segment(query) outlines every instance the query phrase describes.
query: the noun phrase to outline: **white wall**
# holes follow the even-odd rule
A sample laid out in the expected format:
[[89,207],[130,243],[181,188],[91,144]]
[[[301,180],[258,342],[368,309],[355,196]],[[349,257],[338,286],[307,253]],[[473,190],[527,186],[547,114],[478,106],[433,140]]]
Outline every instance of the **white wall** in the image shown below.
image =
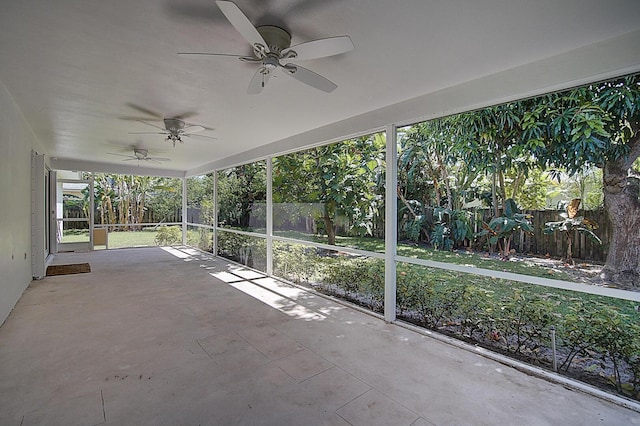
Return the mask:
[[14,100],[0,80],[0,325],[3,323],[32,279],[31,258],[31,149],[42,154],[42,150]]

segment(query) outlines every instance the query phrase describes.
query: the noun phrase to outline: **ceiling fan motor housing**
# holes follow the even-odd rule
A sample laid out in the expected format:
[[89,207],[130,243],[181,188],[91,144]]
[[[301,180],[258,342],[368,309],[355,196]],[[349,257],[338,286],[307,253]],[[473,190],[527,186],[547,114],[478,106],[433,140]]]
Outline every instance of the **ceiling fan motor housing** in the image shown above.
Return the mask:
[[184,128],[185,124],[182,120],[174,118],[166,118],[165,120],[164,118],[165,128],[170,131],[176,132]]
[[278,54],[283,50],[289,48],[291,45],[291,35],[285,30],[277,26],[265,25],[256,28],[265,41],[270,52]]
[[139,160],[144,159],[146,158],[148,154],[148,150],[147,149],[139,148],[134,148],[134,153],[135,157]]

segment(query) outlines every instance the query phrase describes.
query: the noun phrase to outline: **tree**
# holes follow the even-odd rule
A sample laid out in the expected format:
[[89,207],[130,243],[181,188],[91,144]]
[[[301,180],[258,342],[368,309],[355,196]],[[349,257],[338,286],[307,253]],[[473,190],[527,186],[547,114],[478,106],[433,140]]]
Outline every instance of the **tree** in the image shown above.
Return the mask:
[[144,216],[149,206],[153,206],[157,209],[156,213],[161,215],[160,222],[167,216],[174,213],[181,205],[180,196],[181,189],[180,179],[162,178],[143,176],[107,174],[98,173],[93,175],[94,181],[94,192],[96,207],[100,215],[100,223],[112,225],[118,224],[125,225],[142,224],[145,220]]
[[542,166],[562,168],[572,175],[588,167],[594,166],[603,169],[604,205],[612,225],[612,235],[603,274],[605,278],[615,282],[637,286],[640,280],[640,173],[636,161],[640,155],[640,78],[634,75],[524,101],[528,106],[527,111],[523,116],[523,127],[526,131],[535,156]]
[[[528,176],[529,171],[533,166],[533,161],[522,125],[522,116],[525,110],[525,105],[521,102],[513,102],[446,118],[448,125],[454,128],[454,143],[452,147],[465,162],[468,167],[482,174],[488,174],[491,178],[491,204],[496,218],[500,215],[499,206],[509,198],[517,198],[519,189],[524,188],[521,184]],[[507,193],[507,184],[504,176],[509,172],[515,174],[514,180],[510,197]]]
[[[219,222],[224,225],[249,229],[252,225],[252,219],[259,219],[262,227],[266,221],[266,213],[264,209],[266,205],[266,162],[261,160],[256,162],[242,165],[223,170],[218,173],[218,196]],[[259,204],[263,204],[263,210],[260,214],[256,214]]]
[[317,219],[321,220],[328,238],[328,243],[334,246],[336,239],[336,222],[339,217],[344,217],[352,228],[371,234],[374,218],[383,199],[375,189],[381,185],[385,140],[381,133],[314,148],[306,151],[289,154],[274,159],[273,180],[274,203],[322,203],[322,211]]

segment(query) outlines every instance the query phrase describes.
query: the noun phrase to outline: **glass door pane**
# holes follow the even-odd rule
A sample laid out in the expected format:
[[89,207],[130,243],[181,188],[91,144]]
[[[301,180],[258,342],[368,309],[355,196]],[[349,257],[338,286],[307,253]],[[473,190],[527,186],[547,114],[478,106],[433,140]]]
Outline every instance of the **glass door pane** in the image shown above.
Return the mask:
[[57,204],[56,208],[57,218],[57,233],[58,247],[59,251],[89,250],[91,242],[90,221],[90,183],[86,181],[59,181],[57,185]]

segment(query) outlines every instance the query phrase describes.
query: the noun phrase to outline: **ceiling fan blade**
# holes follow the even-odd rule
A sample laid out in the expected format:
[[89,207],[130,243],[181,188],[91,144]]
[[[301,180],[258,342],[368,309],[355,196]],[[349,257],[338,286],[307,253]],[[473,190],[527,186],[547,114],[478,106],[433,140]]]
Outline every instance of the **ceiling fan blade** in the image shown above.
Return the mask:
[[264,67],[260,67],[253,76],[249,84],[247,91],[248,94],[259,94],[265,86],[271,75],[271,71]]
[[329,93],[336,89],[337,85],[324,77],[316,73],[298,65],[286,64],[284,68],[286,74],[310,86],[322,91]]
[[162,119],[163,117],[159,114],[156,112],[141,106],[131,103],[127,103],[128,106],[140,112],[158,119]]
[[297,55],[296,57],[290,59],[302,60],[313,59],[331,56],[344,53],[354,49],[353,43],[349,36],[338,36],[305,42],[294,46],[282,52],[284,56],[289,51],[294,51]]
[[207,136],[208,135],[194,134],[184,134],[184,136],[191,137],[201,138],[205,138],[215,140],[219,139],[217,137]]
[[170,158],[162,157],[146,157],[145,160],[147,161],[151,161],[157,163],[159,163],[163,161],[168,161],[172,160]]
[[205,127],[198,125],[190,125],[181,130],[183,130],[184,133],[193,133],[200,132],[205,130]]
[[221,56],[239,58],[246,56],[247,55],[224,54],[226,53],[215,53],[195,52],[178,52],[177,54],[181,56],[199,57],[216,56]]
[[163,135],[167,134],[167,132],[128,132],[128,134],[132,134],[149,135],[156,135],[158,134]]
[[165,127],[160,126],[143,120],[136,120],[139,122],[147,125],[164,131],[165,129],[166,131]]
[[217,5],[229,21],[242,36],[250,43],[252,47],[256,44],[260,44],[268,49],[267,45],[263,38],[254,26],[236,4],[230,1],[216,1]]
[[172,119],[183,120],[194,116],[198,114],[197,112],[193,111],[188,111],[171,117]]
[[123,154],[113,153],[109,152],[108,154],[116,156],[129,158],[133,157],[131,155],[127,155]]
[[123,120],[130,121],[134,121],[145,122],[151,120],[155,120],[155,118],[146,117],[126,116],[121,116],[123,117],[118,117],[118,119]]

